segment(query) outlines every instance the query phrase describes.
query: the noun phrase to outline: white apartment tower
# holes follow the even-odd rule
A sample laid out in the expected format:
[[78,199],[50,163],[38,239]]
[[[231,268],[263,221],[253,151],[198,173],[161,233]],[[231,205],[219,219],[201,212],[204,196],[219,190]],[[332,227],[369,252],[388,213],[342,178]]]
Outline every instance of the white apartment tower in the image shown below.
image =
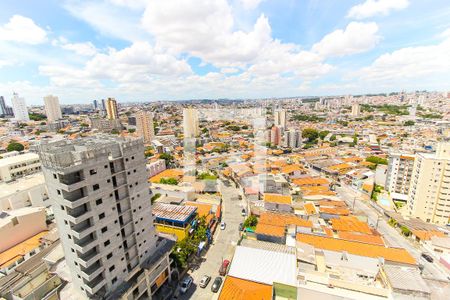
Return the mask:
[[290,129],[290,130],[285,132],[284,135],[284,146],[286,147],[295,149],[296,148],[300,148],[302,145],[302,133],[298,130],[294,129]]
[[62,115],[59,101],[58,97],[51,95],[49,95],[44,97],[45,110],[46,112],[47,118],[49,122],[54,122],[60,119],[62,119]]
[[25,100],[23,97],[19,97],[18,93],[14,93],[11,101],[12,103],[12,107],[15,121],[22,121],[26,122],[30,121],[28,112]]
[[388,167],[386,179],[385,187],[390,194],[394,200],[398,200],[407,201],[410,186],[411,176],[413,171],[415,156],[411,154],[403,153],[390,153],[389,156]]
[[354,117],[356,117],[360,116],[360,107],[359,103],[353,103],[352,106],[352,111],[351,115]]
[[286,110],[276,110],[274,113],[274,125],[283,129],[283,130],[286,129]]
[[435,153],[417,153],[415,161],[411,181],[408,200],[408,207],[410,214],[414,217],[420,218],[424,221],[441,225],[446,225],[449,223],[450,211],[450,142],[441,142],[438,145]]
[[135,281],[144,278],[144,288],[129,294],[126,299],[136,299],[145,293],[150,292],[151,279],[139,275],[155,254],[158,239],[154,227],[145,166],[144,149],[142,141],[136,138],[124,138],[109,136],[95,136],[71,141],[66,140],[42,144],[38,147],[50,200],[64,251],[66,262],[72,276],[72,281],[78,292],[75,299],[124,299],[115,294],[129,286]]
[[136,126],[138,135],[143,138],[145,144],[146,143],[151,143],[151,142],[154,138],[153,112],[139,111],[141,112],[136,113]]
[[198,110],[197,110],[193,108],[187,108],[183,109],[183,122],[184,138],[194,138],[199,136],[199,121]]

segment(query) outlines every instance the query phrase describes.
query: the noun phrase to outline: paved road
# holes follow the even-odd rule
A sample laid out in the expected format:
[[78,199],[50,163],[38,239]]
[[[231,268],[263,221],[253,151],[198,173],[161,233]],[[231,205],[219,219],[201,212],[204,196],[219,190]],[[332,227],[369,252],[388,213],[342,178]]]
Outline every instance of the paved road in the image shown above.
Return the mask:
[[[237,200],[238,196],[238,190],[232,186],[228,187],[219,182],[221,191],[223,196],[223,211],[222,219],[227,225],[225,231],[218,228],[214,237],[214,241],[204,256],[203,260],[198,269],[189,271],[188,274],[193,277],[194,282],[187,294],[181,295],[180,299],[191,299],[208,300],[213,299],[219,295],[211,292],[211,286],[215,277],[219,276],[218,271],[223,259],[231,259],[234,253],[237,242],[239,238],[239,224],[245,219],[241,215],[241,210],[244,205],[243,201]],[[206,288],[200,288],[198,285],[203,275],[208,275],[212,277],[211,281]]]
[[345,185],[342,186],[335,189],[339,194],[347,203],[351,208],[353,205],[353,200],[356,199],[354,208],[355,212],[362,212],[367,215],[369,224],[373,224],[376,225],[378,219],[378,230],[382,235],[387,244],[392,247],[396,247],[405,248],[420,264],[424,265],[423,276],[434,279],[447,280],[448,272],[438,265],[438,262],[430,263],[421,257],[422,250],[402,236],[399,232],[389,225],[383,217],[381,217],[378,211],[361,199],[360,193]]

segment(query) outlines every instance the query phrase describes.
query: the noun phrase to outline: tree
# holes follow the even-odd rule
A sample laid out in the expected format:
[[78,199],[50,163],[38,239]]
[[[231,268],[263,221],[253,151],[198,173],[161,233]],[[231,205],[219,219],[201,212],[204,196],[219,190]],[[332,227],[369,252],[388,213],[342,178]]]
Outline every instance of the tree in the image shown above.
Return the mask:
[[178,185],[178,180],[174,178],[161,178],[159,183],[164,184],[174,185]]
[[36,113],[30,113],[29,116],[30,120],[37,121],[41,121],[46,119],[47,117],[45,115]]
[[15,151],[16,151],[20,152],[24,150],[24,146],[22,144],[15,142],[10,142],[8,146],[7,145],[7,150],[8,152]]
[[80,124],[80,127],[86,128],[84,127],[89,127],[89,124],[83,122],[83,123]]
[[375,164],[380,164],[387,165],[388,163],[389,162],[385,159],[377,156],[370,156],[366,158],[366,161],[371,162]]
[[112,129],[111,132],[111,134],[119,134],[120,133],[119,130],[115,129]]
[[167,153],[161,153],[159,157],[160,159],[164,159],[166,164],[166,166],[168,166],[172,163],[173,163],[174,158],[171,154]]
[[323,140],[324,140],[326,136],[331,132],[327,130],[323,130],[325,131],[320,131],[319,134],[320,139]]
[[133,133],[137,130],[133,128],[129,128],[131,129],[128,129],[129,134],[130,133]]
[[315,129],[311,128],[305,128],[302,132],[302,136],[303,138],[307,138],[309,143],[316,143],[319,136],[319,132]]
[[336,139],[336,135],[334,134],[330,137],[330,141],[335,141]]
[[249,215],[245,221],[244,220],[243,226],[246,227],[255,227],[257,225],[258,221],[258,220],[255,215],[250,215],[250,217]]
[[159,193],[157,193],[151,197],[151,204],[152,204],[162,195]]
[[409,121],[405,121],[403,125],[406,126],[411,126],[415,125],[415,122],[411,120],[407,120]]

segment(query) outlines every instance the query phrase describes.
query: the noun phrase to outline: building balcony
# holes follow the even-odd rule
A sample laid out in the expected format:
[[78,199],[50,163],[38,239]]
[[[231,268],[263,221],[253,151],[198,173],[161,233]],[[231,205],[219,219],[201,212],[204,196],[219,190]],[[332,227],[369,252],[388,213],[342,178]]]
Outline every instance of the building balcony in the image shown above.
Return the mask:
[[83,254],[95,247],[96,243],[93,242],[97,240],[92,236],[94,235],[89,235],[81,239],[78,239],[74,238],[75,242],[74,245],[76,249],[77,250],[81,253]]
[[106,283],[106,281],[101,273],[100,275],[99,275],[91,281],[85,281],[84,287],[89,293],[94,294],[98,292]]
[[99,275],[102,273],[103,269],[99,261],[97,261],[89,267],[87,268],[82,267],[81,270],[83,278],[84,278],[89,281],[93,280]]
[[81,255],[78,256],[78,258],[79,264],[84,267],[87,268],[98,260],[102,255],[94,248],[90,250],[85,254]]

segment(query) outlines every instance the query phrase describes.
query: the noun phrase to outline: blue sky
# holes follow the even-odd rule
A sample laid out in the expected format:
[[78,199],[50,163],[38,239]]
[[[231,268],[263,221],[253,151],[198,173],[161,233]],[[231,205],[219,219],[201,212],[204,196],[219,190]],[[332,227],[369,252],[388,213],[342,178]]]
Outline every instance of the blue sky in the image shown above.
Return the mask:
[[450,89],[450,7],[447,0],[309,0],[113,0],[91,1],[67,0],[42,0],[38,1],[2,0],[0,4],[0,94],[9,100],[14,91],[26,98],[28,104],[42,104],[45,94],[58,95],[62,103],[88,103],[95,99],[114,97],[120,101],[143,101],[212,98],[261,98],[315,95],[338,95],[396,91],[433,90],[445,91]]

